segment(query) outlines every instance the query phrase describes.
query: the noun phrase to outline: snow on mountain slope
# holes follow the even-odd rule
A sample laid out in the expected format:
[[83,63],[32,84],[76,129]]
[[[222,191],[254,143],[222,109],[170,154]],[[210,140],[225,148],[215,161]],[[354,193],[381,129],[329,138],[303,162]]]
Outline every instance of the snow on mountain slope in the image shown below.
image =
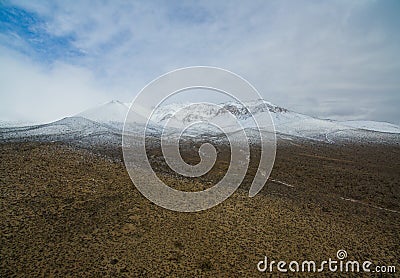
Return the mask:
[[113,100],[103,105],[88,109],[76,115],[76,116],[85,118],[89,119],[93,121],[104,123],[115,122],[124,122],[127,113],[129,109],[128,105],[117,100]]
[[[104,123],[108,125],[118,129],[118,130],[122,131],[123,125],[127,116],[128,110],[129,112],[130,103],[124,103],[117,100],[114,100],[99,106],[91,108],[80,113],[75,116],[81,117],[100,123]],[[130,119],[134,119],[135,123],[140,123],[142,124],[147,122],[147,119],[140,115],[134,112],[130,112]]]
[[[303,138],[328,142],[335,142],[338,137],[342,138],[357,138],[357,142],[363,138],[378,138],[379,141],[385,133],[395,133],[399,134],[400,127],[391,124],[375,122],[370,122],[360,126],[360,124],[352,126],[342,122],[320,119],[291,111],[272,104],[263,100],[257,100],[244,103],[245,107],[241,103],[231,102],[220,104],[221,109],[207,105],[190,106],[185,108],[188,104],[178,104],[176,103],[163,106],[156,110],[151,120],[163,126],[169,121],[170,126],[180,129],[182,126],[201,121],[212,121],[218,123],[229,131],[231,122],[227,114],[229,112],[235,115],[241,125],[247,129],[255,129],[256,126],[250,112],[251,110],[255,119],[259,122],[269,116],[268,111],[274,123],[275,129],[279,134],[289,135]],[[215,130],[204,124],[196,125],[198,133],[215,133]],[[374,134],[370,132],[378,132],[383,135]],[[178,116],[172,116],[179,110]],[[191,127],[191,133],[196,130]]]
[[82,137],[94,134],[115,133],[119,131],[112,128],[93,121],[87,119],[82,117],[68,117],[63,119],[56,121],[52,123],[39,125],[20,127],[8,128],[4,128],[0,129],[0,139],[20,138],[40,136],[44,136],[51,137],[57,135],[77,137]]
[[[157,135],[162,131],[162,127],[168,122],[170,127],[166,132],[172,136],[176,136],[182,127],[201,121],[212,121],[225,128],[229,132],[236,132],[239,127],[232,122],[232,114],[236,117],[241,126],[248,130],[256,130],[256,125],[252,117],[251,110],[256,120],[260,122],[271,114],[276,130],[279,134],[329,142],[333,142],[338,138],[357,138],[357,140],[368,137],[380,139],[391,134],[395,136],[400,135],[400,127],[389,123],[366,121],[347,121],[343,122],[328,120],[324,120],[297,113],[272,104],[263,100],[255,100],[242,104],[234,102],[221,103],[219,108],[208,104],[198,104],[188,107],[188,103],[173,103],[156,108],[150,120],[150,132]],[[48,124],[24,127],[0,128],[0,139],[35,136],[47,136],[64,135],[81,137],[86,136],[110,134],[121,134],[124,123],[130,104],[117,101],[110,102],[84,111],[75,116],[67,118]],[[194,136],[205,134],[212,137],[221,131],[207,124],[195,124],[188,130],[187,135]],[[125,125],[125,131],[136,133],[147,120],[138,114],[134,114],[135,121]],[[173,115],[178,111],[178,115]],[[246,131],[252,134],[254,132]]]
[[[349,121],[343,122],[320,119],[297,113],[275,105],[261,99],[243,103],[245,107],[241,104],[236,102],[228,102],[220,104],[221,109],[206,104],[187,107],[191,103],[173,103],[158,107],[154,112],[150,120],[154,124],[153,128],[158,125],[163,126],[169,121],[170,127],[180,128],[185,125],[199,121],[207,121],[212,120],[219,123],[223,126],[230,122],[228,119],[227,111],[236,116],[242,126],[246,128],[255,128],[255,124],[251,117],[250,111],[252,111],[255,118],[260,119],[264,117],[268,117],[268,111],[270,112],[277,132],[279,133],[297,136],[314,138],[316,137],[320,138],[339,131],[347,131],[357,129],[363,129],[373,131],[395,133],[400,133],[400,127],[392,124],[378,122],[364,121]],[[77,115],[101,123],[107,123],[121,130],[130,105],[129,103],[123,103],[119,101],[112,101],[103,105],[89,109]],[[205,125],[197,125],[197,132],[210,132],[215,129],[210,128]],[[147,120],[135,113],[134,119],[141,123],[145,123]],[[177,115],[173,116],[177,111],[181,111]]]
[[[271,113],[275,127],[275,129],[278,133],[302,137],[307,137],[311,138],[318,137],[340,130],[348,130],[352,128],[333,122],[322,120],[308,116],[288,111],[289,112],[277,113]],[[256,119],[268,116],[266,111],[255,115]],[[247,120],[243,125],[255,128],[251,124],[247,124]]]
[[[400,133],[400,127],[389,123],[368,121],[340,121],[324,120],[297,113],[272,104],[263,100],[253,100],[255,101],[245,102],[245,107],[236,102],[228,102],[220,104],[221,109],[216,108],[208,105],[201,105],[186,107],[191,103],[174,103],[158,107],[152,116],[151,121],[162,126],[166,124],[176,112],[181,110],[178,117],[175,116],[171,121],[171,125],[177,127],[197,121],[202,121],[213,120],[223,123],[227,110],[238,118],[241,124],[246,128],[255,128],[254,121],[251,120],[250,109],[256,118],[268,117],[267,111],[270,112],[277,132],[293,135],[301,135],[317,133],[327,133],[339,130],[362,129],[381,132],[396,133]],[[75,116],[83,117],[98,122],[111,124],[121,129],[126,116],[129,109],[130,103],[125,103],[115,100],[102,105],[86,110]],[[136,114],[134,119],[141,123],[147,122],[144,118]]]
[[341,121],[340,124],[354,128],[368,130],[387,133],[400,133],[400,127],[396,125],[389,123],[385,122],[369,121]]
[[[225,127],[229,121],[227,113],[231,113],[236,116],[240,123],[245,128],[257,128],[251,114],[251,110],[256,120],[260,123],[262,118],[269,117],[268,112],[270,113],[277,132],[297,136],[312,137],[316,135],[324,134],[339,130],[346,130],[352,128],[338,123],[319,119],[290,111],[262,100],[258,100],[244,103],[245,107],[239,103],[231,102],[222,104],[220,109],[207,105],[184,108],[186,105],[173,104],[162,107],[154,113],[152,120],[163,125],[170,119],[172,122],[172,126],[179,128],[181,123],[188,124],[201,120],[203,121],[212,120],[219,123]],[[172,118],[173,114],[179,110],[179,116]]]

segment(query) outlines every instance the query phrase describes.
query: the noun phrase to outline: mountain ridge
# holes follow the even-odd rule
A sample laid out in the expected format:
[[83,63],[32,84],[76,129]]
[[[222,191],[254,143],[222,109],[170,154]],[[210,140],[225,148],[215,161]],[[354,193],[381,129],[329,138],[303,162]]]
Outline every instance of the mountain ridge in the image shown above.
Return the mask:
[[[260,129],[268,132],[274,131],[282,138],[302,138],[306,140],[315,140],[330,143],[343,141],[393,142],[398,145],[400,141],[400,126],[384,122],[364,121],[339,121],[320,119],[286,109],[260,99],[244,103],[245,105],[235,102],[222,103],[217,107],[206,104],[187,108],[188,103],[172,103],[159,107],[154,112],[149,120],[148,131],[153,135],[158,136],[165,131],[168,136],[178,136],[185,126],[191,125],[191,128],[185,131],[189,137],[218,137],[222,132],[212,128],[206,122],[214,121],[219,124],[229,133],[242,129],[246,130],[246,134],[251,137],[256,136],[259,129],[254,120],[260,123],[265,122],[265,117],[271,117],[274,124],[274,130],[267,126],[265,130],[261,125]],[[139,119],[138,123],[128,121],[124,127],[124,123],[131,104],[113,100],[102,105],[90,108],[71,117],[67,117],[51,123],[21,127],[0,127],[0,140],[18,140],[18,138],[42,138],[39,140],[74,140],[74,138],[85,138],[88,143],[90,138],[99,142],[105,142],[109,141],[118,144],[123,131],[136,133],[142,130],[143,125],[148,120],[138,114],[134,114],[134,119]],[[233,114],[241,126],[232,125],[232,116],[227,114]],[[165,123],[169,123],[169,129],[164,129]],[[196,124],[200,121],[206,124]],[[180,110],[178,115],[173,115]]]
[[[300,132],[302,128],[311,129],[321,129],[327,131],[327,129],[359,129],[378,132],[389,133],[400,133],[400,127],[392,123],[373,121],[340,121],[321,119],[287,109],[273,104],[262,99],[246,102],[244,106],[236,102],[227,102],[219,104],[221,109],[213,109],[209,108],[202,111],[197,109],[193,113],[193,109],[189,109],[184,118],[178,119],[188,123],[198,120],[206,120],[223,114],[222,110],[228,111],[234,115],[244,123],[244,127],[251,128],[247,120],[251,117],[250,112],[247,107],[250,107],[254,116],[267,116],[265,108],[271,113],[276,130],[283,133],[291,133],[290,131],[296,130]],[[109,123],[123,123],[129,109],[129,104],[114,100],[99,106],[88,109],[76,115],[98,122]],[[190,103],[173,103],[158,107],[149,121],[158,124],[164,124],[179,110],[183,109]]]

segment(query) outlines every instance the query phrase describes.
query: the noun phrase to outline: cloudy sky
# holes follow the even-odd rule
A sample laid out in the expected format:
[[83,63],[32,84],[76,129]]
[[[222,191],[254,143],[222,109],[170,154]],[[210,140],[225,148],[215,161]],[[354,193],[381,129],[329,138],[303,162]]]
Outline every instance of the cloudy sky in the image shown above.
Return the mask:
[[222,67],[243,76],[255,86],[266,100],[289,109],[322,118],[379,120],[400,124],[400,0],[371,1],[263,1],[27,1],[0,1],[0,120],[17,120],[49,121],[77,113],[87,108],[115,99],[128,102],[150,81],[162,74],[181,67],[203,65]]

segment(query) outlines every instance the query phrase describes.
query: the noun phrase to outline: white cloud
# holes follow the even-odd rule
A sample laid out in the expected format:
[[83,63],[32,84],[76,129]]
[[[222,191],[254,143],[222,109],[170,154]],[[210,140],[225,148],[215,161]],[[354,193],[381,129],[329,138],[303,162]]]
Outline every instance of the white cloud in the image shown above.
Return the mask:
[[[338,0],[326,2],[296,1],[253,1],[245,3],[241,1],[160,2],[104,1],[93,3],[89,1],[66,2],[60,1],[41,4],[27,2],[20,5],[41,15],[47,20],[47,30],[54,35],[68,35],[74,38],[73,45],[87,54],[72,61],[56,61],[51,70],[43,70],[42,66],[13,55],[7,62],[18,68],[13,75],[2,66],[1,70],[7,72],[7,90],[1,84],[3,92],[7,91],[6,102],[15,101],[15,96],[28,97],[32,94],[45,101],[51,93],[43,84],[51,82],[51,91],[57,91],[58,97],[67,99],[58,116],[71,105],[71,111],[75,111],[97,98],[104,99],[118,98],[129,102],[141,88],[153,79],[169,70],[192,65],[211,65],[226,68],[240,74],[256,86],[265,98],[280,105],[318,116],[340,118],[347,113],[349,117],[385,120],[399,123],[400,115],[393,109],[386,109],[389,102],[394,105],[400,101],[398,92],[400,88],[400,62],[398,58],[400,38],[393,35],[391,17],[385,14],[388,7],[379,8],[387,4],[373,1],[357,1],[351,2]],[[25,91],[17,81],[21,71],[30,78],[27,86],[31,92]],[[71,101],[64,87],[79,93],[82,103],[76,103]],[[348,103],[358,103],[362,108],[354,110],[352,115],[348,113]],[[386,114],[379,110],[387,110]]]
[[108,96],[104,90],[98,86],[91,72],[87,69],[62,63],[57,62],[49,68],[41,67],[27,58],[12,52],[2,50],[0,53],[0,64],[3,65],[0,69],[0,81],[1,87],[0,96],[2,101],[1,106],[0,118],[10,120],[24,120],[44,122],[50,121],[72,115],[81,111],[97,103],[102,103],[108,100]]

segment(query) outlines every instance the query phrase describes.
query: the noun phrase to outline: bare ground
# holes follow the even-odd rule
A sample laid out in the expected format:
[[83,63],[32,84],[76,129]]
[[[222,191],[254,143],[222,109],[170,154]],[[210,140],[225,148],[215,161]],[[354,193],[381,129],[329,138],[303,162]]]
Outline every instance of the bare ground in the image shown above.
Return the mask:
[[[253,198],[248,198],[249,179],[256,169],[254,162],[241,188],[225,202],[211,209],[196,213],[180,213],[166,210],[151,203],[138,192],[129,178],[123,164],[113,158],[120,157],[120,150],[101,149],[91,152],[57,143],[5,143],[0,145],[0,188],[1,276],[24,276],[93,277],[106,276],[129,277],[254,277],[267,275],[257,271],[256,264],[266,256],[275,260],[312,260],[319,261],[335,258],[337,250],[346,249],[350,260],[369,260],[375,264],[395,266],[400,272],[400,147],[396,145],[353,145],[339,146],[323,144],[283,143],[279,144],[275,166],[270,180],[259,195]],[[166,169],[158,159],[157,150],[153,150],[154,163],[158,168],[160,177],[176,187],[191,190],[207,187],[220,178],[226,168],[228,155],[221,149],[222,156],[210,174],[193,182],[176,177]],[[195,150],[182,148],[188,162],[196,163]],[[300,276],[309,276],[309,273],[294,273]]]

